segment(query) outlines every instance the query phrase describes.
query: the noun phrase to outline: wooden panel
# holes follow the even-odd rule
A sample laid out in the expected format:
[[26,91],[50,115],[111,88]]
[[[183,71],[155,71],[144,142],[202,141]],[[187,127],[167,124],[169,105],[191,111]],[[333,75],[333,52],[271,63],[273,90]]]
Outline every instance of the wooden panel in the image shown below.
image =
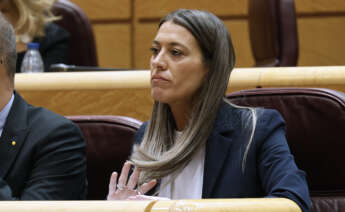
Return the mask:
[[[150,72],[147,70],[139,71],[120,71],[98,72],[63,72],[31,74],[27,73],[17,73],[15,79],[15,89],[19,91],[38,91],[42,92],[47,91],[105,91],[109,90],[113,91],[118,90],[122,91],[127,90],[138,90],[150,88]],[[260,86],[263,87],[280,87],[278,86],[286,87],[290,86],[305,87],[321,87],[337,89],[341,87],[340,91],[345,91],[345,66],[322,66],[318,67],[291,67],[247,68],[235,68],[231,73],[229,88],[236,90],[242,86],[249,88]]]
[[95,34],[96,41],[96,45],[98,50],[98,56],[99,66],[104,67],[127,68],[131,68],[131,35],[130,24],[94,24],[93,26]]
[[153,200],[149,201],[145,201],[19,201],[0,201],[0,212],[62,212],[150,212],[153,204],[157,201]]
[[273,67],[265,68],[240,68],[234,69],[231,75],[227,92],[231,92],[246,89],[251,89],[259,87],[265,88],[280,87],[303,87],[326,88],[337,90],[345,93],[345,66],[325,66],[323,67],[279,67],[271,68]]
[[51,201],[0,201],[0,212],[48,212],[159,212],[182,211],[186,211],[201,212],[205,211],[222,212],[238,211],[247,212],[299,212],[301,211],[296,203],[291,200],[284,198],[243,198],[239,199],[211,199],[189,200],[171,200],[167,201],[157,200],[133,201]]
[[166,15],[170,12],[177,9],[181,8],[198,9],[207,10],[216,14],[216,15],[223,16],[240,15],[242,16],[247,15],[247,0],[219,0],[215,1],[207,0],[173,0],[175,1],[167,0],[135,0],[135,13],[138,19],[145,18],[160,18]]
[[248,23],[246,20],[233,20],[229,21],[225,21],[225,23],[230,32],[233,44],[235,49],[236,61],[235,67],[252,67],[254,64],[254,59],[253,57],[251,48],[250,43]]
[[83,10],[91,20],[110,19],[129,19],[131,16],[131,0],[70,0],[73,2],[83,9]]
[[314,13],[333,12],[345,12],[345,1],[343,0],[295,0],[295,2],[297,13]]
[[298,24],[299,42],[300,54],[299,61],[298,65],[305,66],[313,66],[336,65],[345,65],[345,16],[343,17],[328,17],[298,18]]
[[297,204],[293,201],[285,198],[253,198],[249,199],[241,198],[236,199],[211,199],[189,200],[179,200],[161,201],[157,201],[153,206],[150,212],[160,212],[183,211],[204,212],[208,211],[217,212],[278,212],[301,212],[301,210]]
[[[230,31],[232,38],[233,44],[235,48],[236,56],[236,67],[249,67],[253,66],[254,60],[251,51],[249,38],[248,25],[247,21],[243,20],[229,20],[224,22]],[[153,23],[137,24],[135,34],[135,60],[135,68],[144,69],[149,69],[149,59],[151,55],[149,48],[151,47],[151,43],[157,31],[158,21],[157,23]]]
[[17,91],[30,103],[37,106],[45,107],[61,115],[121,115],[136,118],[143,121],[149,118],[153,103],[151,96],[149,79],[151,74],[147,71],[115,71],[113,72],[91,72],[43,73],[35,75],[23,73],[16,74],[15,82]]
[[33,75],[29,73],[17,73],[15,79],[15,88],[19,90],[41,91],[52,90],[104,90],[123,89],[127,89],[150,88],[150,72],[147,70],[133,70],[131,71],[115,71],[81,72],[47,72]]
[[140,69],[149,69],[149,62],[151,55],[151,51],[150,53],[149,49],[151,46],[152,41],[155,36],[157,31],[157,27],[158,23],[149,23],[145,24],[137,24],[135,30],[135,41],[134,56],[135,68]]
[[[15,88],[28,102],[34,105],[45,107],[53,111],[63,115],[120,115],[132,117],[143,121],[148,119],[152,110],[153,101],[150,94],[149,71],[124,71],[122,72],[86,72],[62,73],[16,74],[15,81]],[[234,69],[231,75],[227,92],[231,92],[246,89],[250,89],[258,87],[311,87],[328,88],[345,92],[345,66],[337,67],[299,67],[277,68],[238,68]]]
[[148,119],[152,110],[153,101],[150,94],[150,89],[116,89],[112,90],[81,90],[39,91],[20,91],[20,94],[31,104],[44,107],[62,115],[119,115],[131,117],[144,121]]

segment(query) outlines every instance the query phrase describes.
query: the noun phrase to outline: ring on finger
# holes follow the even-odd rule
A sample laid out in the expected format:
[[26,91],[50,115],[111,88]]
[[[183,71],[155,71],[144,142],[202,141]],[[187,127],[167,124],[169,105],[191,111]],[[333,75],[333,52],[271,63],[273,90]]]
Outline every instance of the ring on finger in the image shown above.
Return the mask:
[[117,186],[116,186],[118,190],[123,191],[121,190],[127,189],[127,186],[117,184]]

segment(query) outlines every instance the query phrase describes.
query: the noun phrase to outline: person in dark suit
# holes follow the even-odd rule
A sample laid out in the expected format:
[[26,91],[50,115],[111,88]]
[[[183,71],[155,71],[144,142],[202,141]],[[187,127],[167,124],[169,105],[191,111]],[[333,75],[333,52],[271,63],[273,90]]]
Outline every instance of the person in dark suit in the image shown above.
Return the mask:
[[7,18],[14,28],[15,30],[17,46],[16,46],[18,55],[16,73],[21,72],[21,65],[27,49],[27,43],[32,42],[40,43],[39,51],[42,57],[44,64],[44,71],[49,73],[49,69],[52,64],[63,63],[67,63],[68,61],[70,43],[70,34],[65,30],[53,22],[61,18],[54,15],[51,10],[55,0],[2,0],[0,3],[0,10]]
[[42,108],[34,107],[26,103],[14,89],[14,78],[16,67],[16,44],[14,32],[11,26],[0,13],[0,200],[76,200],[85,199],[87,194],[86,163],[85,143],[80,130],[75,124],[61,116]]
[[[285,136],[285,123],[278,111],[247,107],[241,107],[231,103],[224,96],[235,61],[234,51],[230,35],[225,25],[214,15],[205,11],[180,9],[169,14],[161,20],[157,34],[152,43],[151,72],[151,94],[155,102],[150,120],[142,125],[137,134],[130,162],[126,162],[119,178],[117,173],[112,174],[109,185],[108,199],[152,199],[144,193],[150,192],[161,197],[173,199],[230,198],[277,197],[287,198],[293,201],[304,211],[309,211],[310,201],[308,188],[304,172],[298,169],[290,152]],[[128,180],[131,164],[136,166]]]

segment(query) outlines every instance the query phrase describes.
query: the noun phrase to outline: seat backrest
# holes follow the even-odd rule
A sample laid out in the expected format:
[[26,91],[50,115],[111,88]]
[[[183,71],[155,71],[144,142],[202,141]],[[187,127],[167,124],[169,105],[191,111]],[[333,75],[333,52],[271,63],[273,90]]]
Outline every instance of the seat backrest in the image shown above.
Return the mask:
[[53,6],[52,10],[54,14],[63,17],[59,20],[56,23],[70,33],[70,46],[69,63],[70,65],[85,66],[96,66],[98,65],[96,49],[93,30],[89,20],[86,15],[78,6],[71,2],[67,0],[57,0]]
[[305,88],[266,88],[262,89],[245,90],[232,93],[227,96],[232,102],[238,105],[246,106],[270,108],[278,110],[282,115],[286,122],[286,132],[287,140],[298,167],[306,172],[311,196],[313,204],[312,211],[337,211],[337,208],[345,208],[345,165],[344,161],[345,143],[345,93],[327,89]]
[[249,29],[251,45],[254,58],[257,66],[296,66],[298,58],[298,44],[297,25],[295,5],[294,0],[249,0],[248,4],[249,24]]
[[67,118],[71,120],[79,126],[82,132],[87,145],[86,152],[87,150],[88,197],[89,200],[105,200],[108,190],[108,185],[111,174],[114,171],[120,172],[125,161],[129,158],[134,136],[141,124],[141,122],[132,118],[120,116],[113,116],[109,115],[105,116],[97,116],[86,115],[82,116],[67,116]]

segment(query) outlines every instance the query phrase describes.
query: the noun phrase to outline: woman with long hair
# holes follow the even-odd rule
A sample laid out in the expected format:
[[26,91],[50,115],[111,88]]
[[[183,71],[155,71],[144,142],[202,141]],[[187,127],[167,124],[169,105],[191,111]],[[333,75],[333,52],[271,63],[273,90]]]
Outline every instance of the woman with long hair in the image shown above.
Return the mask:
[[[160,21],[158,32],[152,43],[152,56],[150,61],[151,73],[151,94],[155,102],[150,120],[142,125],[137,134],[130,161],[125,163],[119,178],[117,173],[113,173],[110,181],[108,199],[149,199],[153,197],[142,195],[148,192],[159,197],[174,199],[280,197],[284,197],[295,201],[303,211],[308,211],[310,204],[309,194],[304,172],[298,169],[290,152],[285,137],[284,120],[277,111],[264,109],[241,107],[233,104],[224,98],[230,75],[235,63],[235,55],[230,35],[225,25],[214,15],[205,11],[180,9],[169,14]],[[129,176],[131,164],[135,166],[134,172]]]

